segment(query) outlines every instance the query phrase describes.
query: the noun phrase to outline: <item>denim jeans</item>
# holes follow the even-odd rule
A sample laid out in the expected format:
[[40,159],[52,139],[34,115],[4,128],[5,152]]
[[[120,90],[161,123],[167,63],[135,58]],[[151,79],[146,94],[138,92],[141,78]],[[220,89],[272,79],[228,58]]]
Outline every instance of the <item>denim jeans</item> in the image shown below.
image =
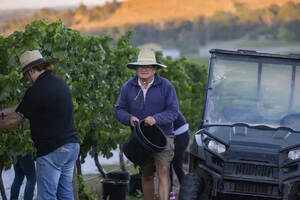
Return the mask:
[[74,200],[72,183],[74,166],[79,153],[79,148],[80,148],[78,143],[67,143],[54,151],[44,156],[38,157],[36,161],[37,175],[37,192],[38,200]]
[[24,177],[26,177],[26,184],[24,192],[24,200],[32,200],[34,192],[36,180],[35,168],[34,159],[31,153],[27,155],[23,156],[17,156],[17,162],[14,166],[15,177],[14,178],[13,183],[11,187],[10,199],[13,200],[17,200],[19,195],[20,190]]

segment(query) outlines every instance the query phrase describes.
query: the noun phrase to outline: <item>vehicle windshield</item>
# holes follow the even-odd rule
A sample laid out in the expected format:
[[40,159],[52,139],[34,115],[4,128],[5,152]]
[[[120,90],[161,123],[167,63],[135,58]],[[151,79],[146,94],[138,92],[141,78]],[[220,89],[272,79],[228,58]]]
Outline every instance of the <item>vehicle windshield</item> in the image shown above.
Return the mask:
[[285,62],[289,60],[270,58],[264,58],[238,57],[215,56],[211,60],[206,105],[204,116],[204,125],[223,124],[246,123],[252,125],[265,125],[276,128],[283,126],[289,127],[296,131],[300,131],[300,62]]

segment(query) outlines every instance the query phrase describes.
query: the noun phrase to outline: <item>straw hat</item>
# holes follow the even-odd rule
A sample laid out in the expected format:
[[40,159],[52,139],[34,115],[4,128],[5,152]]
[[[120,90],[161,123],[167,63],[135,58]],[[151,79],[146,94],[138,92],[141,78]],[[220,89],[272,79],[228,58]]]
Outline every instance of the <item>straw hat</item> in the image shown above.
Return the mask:
[[22,71],[24,73],[33,68],[34,67],[42,65],[47,65],[56,63],[59,60],[57,59],[52,58],[54,59],[45,60],[41,54],[38,50],[34,50],[30,51],[25,51],[21,56],[20,54],[19,59]]
[[135,69],[139,66],[148,65],[152,65],[157,67],[157,69],[165,68],[168,67],[164,65],[159,63],[156,61],[155,52],[153,50],[144,48],[145,49],[141,49],[138,56],[137,62],[129,63],[127,65],[128,68],[131,69]]

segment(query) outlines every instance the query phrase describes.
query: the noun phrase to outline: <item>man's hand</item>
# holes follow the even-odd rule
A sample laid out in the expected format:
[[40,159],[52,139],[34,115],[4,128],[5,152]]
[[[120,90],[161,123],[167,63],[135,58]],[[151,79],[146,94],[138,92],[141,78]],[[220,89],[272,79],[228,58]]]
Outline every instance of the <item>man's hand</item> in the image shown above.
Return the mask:
[[154,126],[152,125],[156,124],[156,121],[154,117],[150,116],[148,116],[145,120],[145,125]]
[[130,124],[131,126],[135,126],[139,121],[139,119],[137,117],[133,116],[131,116],[130,120]]
[[16,109],[18,106],[18,104],[12,107],[7,108],[2,110],[1,113],[3,113],[4,117],[5,116],[9,114],[14,113]]
[[0,111],[0,132],[10,127],[18,124],[22,122],[23,121],[23,117],[19,114],[15,112],[15,111],[18,106],[18,104],[12,107],[7,108]]
[[6,129],[12,126],[14,126],[22,122],[23,120],[22,116],[19,116],[21,115],[15,112],[11,113],[10,113],[3,118],[5,119],[1,119],[0,122],[0,132],[1,132]]
[[4,117],[6,116],[3,111],[0,115],[0,120],[4,120]]

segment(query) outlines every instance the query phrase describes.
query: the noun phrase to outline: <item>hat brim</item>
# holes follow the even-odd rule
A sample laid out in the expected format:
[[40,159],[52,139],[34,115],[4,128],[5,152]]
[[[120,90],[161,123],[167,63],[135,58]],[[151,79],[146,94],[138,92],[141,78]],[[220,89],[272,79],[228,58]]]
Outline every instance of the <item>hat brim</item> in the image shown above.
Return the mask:
[[[46,60],[40,63],[33,65],[29,68],[25,69],[27,70],[22,70],[22,72],[23,74],[32,69],[38,66],[41,66],[53,64],[57,63],[59,60],[56,58],[52,58],[47,60]],[[24,76],[21,78],[22,83],[23,82],[27,81],[26,80]]]
[[144,63],[134,62],[132,63],[128,63],[127,66],[126,64],[127,68],[136,70],[138,66],[144,66],[149,65],[158,67],[156,68],[158,69],[166,68],[168,67],[162,64],[156,63],[149,63],[151,62],[147,63],[143,62]]

